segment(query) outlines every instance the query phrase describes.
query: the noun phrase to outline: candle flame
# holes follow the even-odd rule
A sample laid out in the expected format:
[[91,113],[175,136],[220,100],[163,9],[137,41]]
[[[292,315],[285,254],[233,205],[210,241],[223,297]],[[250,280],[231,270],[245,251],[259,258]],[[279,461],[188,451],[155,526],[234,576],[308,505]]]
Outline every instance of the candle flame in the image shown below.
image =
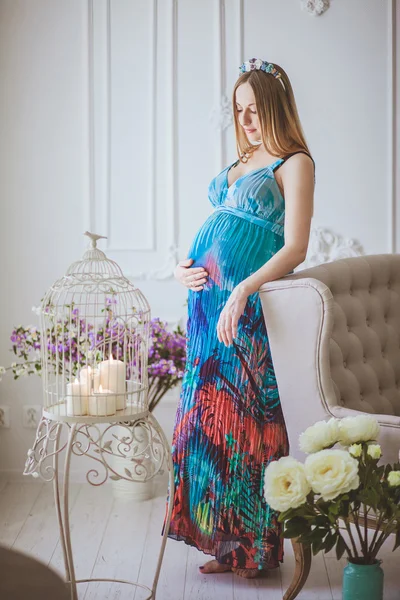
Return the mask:
[[102,385],[100,383],[99,388],[99,392],[102,393],[103,391]]
[[74,382],[75,384],[79,384],[79,381],[77,377],[76,377]]
[[110,362],[113,362],[114,359],[113,358],[112,353],[110,357]]

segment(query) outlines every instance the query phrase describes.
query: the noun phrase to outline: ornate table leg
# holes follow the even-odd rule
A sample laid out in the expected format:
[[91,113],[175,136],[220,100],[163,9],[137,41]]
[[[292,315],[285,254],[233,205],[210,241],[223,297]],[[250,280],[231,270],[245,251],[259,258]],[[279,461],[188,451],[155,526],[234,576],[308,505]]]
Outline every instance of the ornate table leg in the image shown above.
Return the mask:
[[169,472],[169,483],[168,506],[168,512],[165,524],[160,551],[155,573],[152,589],[152,598],[156,599],[156,591],[162,562],[171,518],[174,494],[174,471],[171,452],[168,441],[162,429],[153,415],[149,412],[149,419],[162,439],[164,447],[168,449],[167,463]]
[[61,430],[61,426],[57,427],[54,449],[53,461],[54,477],[53,481],[54,497],[57,517],[59,522],[60,538],[64,561],[65,566],[66,580],[69,581],[71,580],[70,570],[67,558],[64,527],[62,518],[60,497],[59,474],[59,456],[60,446],[59,446]]
[[283,600],[294,600],[302,589],[308,577],[311,566],[311,547],[307,547],[300,543],[294,538],[292,538],[292,546],[294,551],[295,561],[295,572],[292,581],[285,594]]
[[69,582],[71,586],[71,600],[78,600],[76,584],[75,572],[72,549],[70,532],[69,509],[69,485],[70,473],[71,453],[75,436],[77,424],[75,423],[70,426],[65,458],[64,481],[63,487],[64,505],[64,521],[65,543],[65,548],[69,570]]

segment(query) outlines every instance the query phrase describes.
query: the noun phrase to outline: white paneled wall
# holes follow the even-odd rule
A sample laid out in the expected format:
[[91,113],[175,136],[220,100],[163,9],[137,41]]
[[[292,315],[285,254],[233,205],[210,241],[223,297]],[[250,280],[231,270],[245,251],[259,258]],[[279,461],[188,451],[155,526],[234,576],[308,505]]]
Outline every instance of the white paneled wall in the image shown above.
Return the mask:
[[[395,77],[399,56],[400,7],[397,0],[332,0],[330,8],[321,17],[306,13],[300,0],[70,0],[0,0],[0,267],[1,273],[0,366],[11,363],[9,336],[14,325],[37,323],[31,307],[38,304],[45,290],[84,251],[86,228],[109,237],[103,248],[134,279],[149,298],[153,314],[173,322],[185,315],[185,291],[170,277],[177,260],[185,257],[195,232],[211,210],[206,190],[212,177],[237,158],[231,112],[231,94],[240,62],[255,55],[283,66],[291,78],[304,130],[316,163],[315,207],[310,260],[329,260],[341,255],[399,251],[400,237],[399,165],[398,107],[393,100],[400,97],[399,81]],[[8,375],[0,385],[0,405],[11,406],[11,429],[0,429],[0,472],[19,474],[35,432],[22,427],[21,405],[41,403],[40,380],[13,381]],[[161,416],[170,431],[176,402],[175,396]]]

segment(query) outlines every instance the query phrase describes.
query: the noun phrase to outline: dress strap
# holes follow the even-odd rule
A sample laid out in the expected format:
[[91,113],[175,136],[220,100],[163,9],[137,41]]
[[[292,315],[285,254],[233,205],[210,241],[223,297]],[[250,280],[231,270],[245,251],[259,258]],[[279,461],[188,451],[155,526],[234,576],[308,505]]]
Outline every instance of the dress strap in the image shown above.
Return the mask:
[[308,156],[310,157],[314,164],[315,167],[315,162],[311,155],[307,152],[304,150],[297,150],[299,151],[295,151],[289,154],[284,157],[283,156],[283,161],[285,161],[290,157],[298,153],[304,153]]
[[298,153],[304,153],[308,156],[310,157],[313,162],[314,166],[314,184],[315,182],[315,162],[311,155],[307,152],[304,150],[297,150],[299,151],[295,151],[285,156],[281,159],[280,158],[281,162],[278,165],[275,170],[281,166],[287,159],[294,155]]

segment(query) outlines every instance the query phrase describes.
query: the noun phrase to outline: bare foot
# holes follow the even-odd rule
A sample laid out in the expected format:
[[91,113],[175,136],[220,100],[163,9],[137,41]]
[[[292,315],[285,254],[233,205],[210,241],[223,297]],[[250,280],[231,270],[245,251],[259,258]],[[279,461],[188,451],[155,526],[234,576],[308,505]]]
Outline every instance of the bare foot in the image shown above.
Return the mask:
[[232,571],[236,574],[242,577],[247,578],[254,578],[260,575],[261,574],[261,570],[257,569],[250,569],[236,568],[232,568]]
[[211,560],[206,563],[201,567],[199,567],[201,573],[219,573],[232,570],[230,566],[228,565],[223,564],[219,563],[216,559],[212,560]]

